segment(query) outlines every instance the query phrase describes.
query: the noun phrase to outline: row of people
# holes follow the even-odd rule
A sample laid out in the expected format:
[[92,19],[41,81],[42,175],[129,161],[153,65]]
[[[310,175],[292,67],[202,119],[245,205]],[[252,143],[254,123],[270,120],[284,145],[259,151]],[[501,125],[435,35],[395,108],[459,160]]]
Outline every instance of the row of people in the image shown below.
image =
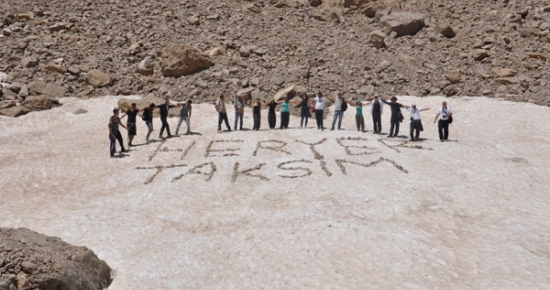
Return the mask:
[[[409,110],[411,116],[410,131],[411,141],[418,141],[419,135],[423,128],[419,113],[430,108],[417,108],[415,103],[409,106],[398,103],[396,97],[392,97],[389,102],[375,95],[373,99],[366,102],[359,100],[346,100],[340,92],[335,96],[324,96],[320,91],[311,102],[305,92],[298,100],[292,100],[295,95],[291,93],[277,101],[273,99],[267,103],[262,103],[259,98],[252,103],[253,123],[253,130],[259,130],[261,123],[261,107],[268,107],[268,124],[271,129],[275,129],[276,123],[276,115],[275,110],[277,106],[281,105],[281,116],[280,129],[288,129],[291,103],[300,109],[300,127],[307,127],[312,111],[315,115],[318,130],[324,130],[324,108],[327,101],[332,101],[335,105],[331,130],[334,130],[337,122],[337,128],[341,129],[343,115],[348,106],[355,106],[355,118],[357,130],[365,132],[365,123],[363,115],[363,106],[370,106],[373,124],[373,134],[381,134],[382,129],[381,116],[385,105],[389,106],[391,110],[389,137],[397,137],[400,125],[404,118],[401,112],[401,107]],[[191,133],[190,123],[192,112],[192,100],[182,103],[172,103],[167,98],[164,104],[157,106],[153,104],[146,108],[138,109],[134,102],[121,118],[118,109],[114,109],[109,124],[110,154],[114,157],[116,140],[118,140],[122,152],[126,152],[119,129],[119,125],[128,130],[128,147],[133,146],[132,143],[137,133],[136,119],[139,112],[143,112],[142,119],[147,124],[148,132],[145,140],[148,144],[150,136],[153,131],[153,115],[155,108],[159,110],[162,125],[158,139],[163,139],[164,130],[166,130],[168,138],[172,137],[168,120],[168,112],[170,108],[181,107],[180,116],[175,132],[177,136],[183,121],[187,126],[186,135]],[[435,118],[434,123],[438,121],[439,137],[441,141],[446,141],[448,137],[448,128],[452,120],[452,111],[444,101]],[[224,121],[227,129],[231,131],[227,115],[225,99],[231,92],[231,88],[225,95],[221,95],[215,105],[218,115],[218,132],[221,132],[221,126]],[[234,128],[243,130],[243,118],[246,105],[241,95],[239,94],[234,102],[235,114]],[[121,119],[128,116],[126,126],[121,123]]]

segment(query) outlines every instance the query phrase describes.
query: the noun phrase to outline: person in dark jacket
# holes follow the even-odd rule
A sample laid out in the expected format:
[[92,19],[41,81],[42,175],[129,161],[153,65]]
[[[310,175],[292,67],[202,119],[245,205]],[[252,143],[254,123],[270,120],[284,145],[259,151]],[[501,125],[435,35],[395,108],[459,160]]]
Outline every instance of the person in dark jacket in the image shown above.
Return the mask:
[[403,116],[400,109],[405,106],[401,105],[403,104],[397,103],[397,99],[395,96],[391,98],[391,102],[387,102],[387,101],[382,99],[383,103],[390,106],[391,110],[391,120],[390,118],[391,125],[389,137],[397,137],[397,136],[399,132],[399,126],[400,124],[403,120]]
[[167,132],[167,138],[171,138],[172,136],[170,132],[170,128],[168,123],[167,120],[169,109],[177,106],[175,105],[170,104],[170,100],[168,98],[164,100],[166,102],[162,105],[158,106],[160,113],[160,117],[162,124],[159,136],[160,139],[164,139],[163,135],[165,128]]

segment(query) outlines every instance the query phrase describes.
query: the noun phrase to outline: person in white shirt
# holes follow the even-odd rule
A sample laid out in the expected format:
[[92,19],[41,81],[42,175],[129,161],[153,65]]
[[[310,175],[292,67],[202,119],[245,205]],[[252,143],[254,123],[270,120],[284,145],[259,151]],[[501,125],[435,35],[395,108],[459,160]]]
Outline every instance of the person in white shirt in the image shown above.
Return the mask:
[[410,132],[410,137],[411,137],[410,141],[418,141],[419,137],[420,131],[423,131],[423,127],[421,122],[420,113],[422,111],[426,111],[430,109],[428,108],[417,108],[415,103],[414,105],[414,103],[410,106],[406,106],[409,111],[411,115]]
[[342,121],[344,110],[348,107],[344,108],[344,103],[349,104],[349,102],[344,99],[341,92],[338,92],[336,97],[332,97],[328,96],[327,99],[335,103],[334,115],[331,130],[332,132],[335,128],[336,121],[338,118],[338,130],[342,129],[341,128]]
[[315,112],[315,116],[317,124],[317,128],[323,130],[324,130],[323,121],[324,105],[325,107],[326,98],[324,97],[323,96],[321,92],[320,91],[314,99]]
[[452,113],[451,108],[447,107],[446,101],[442,102],[442,106],[439,110],[434,120],[434,124],[439,118],[438,128],[439,134],[439,138],[441,142],[447,141],[449,133],[448,130],[449,125],[452,121]]

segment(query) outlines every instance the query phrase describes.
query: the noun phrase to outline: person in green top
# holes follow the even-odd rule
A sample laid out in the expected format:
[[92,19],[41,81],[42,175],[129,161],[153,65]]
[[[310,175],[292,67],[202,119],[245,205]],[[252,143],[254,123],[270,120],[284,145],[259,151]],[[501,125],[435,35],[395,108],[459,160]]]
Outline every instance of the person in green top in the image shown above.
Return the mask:
[[289,110],[289,106],[287,97],[283,97],[282,101],[275,102],[278,104],[281,104],[281,122],[280,129],[286,129],[288,128],[290,112]]
[[358,131],[365,132],[364,128],[365,126],[364,119],[362,111],[362,107],[365,105],[360,101],[362,100],[358,99],[357,100],[355,104],[356,106],[356,115],[355,117],[357,129]]

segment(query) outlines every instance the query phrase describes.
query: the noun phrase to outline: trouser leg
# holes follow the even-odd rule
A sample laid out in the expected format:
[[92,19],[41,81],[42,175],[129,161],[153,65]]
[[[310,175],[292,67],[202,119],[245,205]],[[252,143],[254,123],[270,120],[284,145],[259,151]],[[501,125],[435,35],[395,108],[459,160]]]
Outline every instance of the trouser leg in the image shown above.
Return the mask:
[[180,127],[183,121],[183,118],[185,117],[181,116],[180,117],[178,121],[178,123],[176,127],[175,135],[178,135]]
[[390,134],[389,136],[392,137],[394,132],[396,122],[392,119],[391,121]]
[[239,113],[235,112],[234,125],[235,131],[238,127],[237,126]]
[[121,131],[118,131],[116,137],[117,139],[121,148],[121,151],[125,151],[123,140],[122,134],[119,132]]
[[373,131],[378,134],[381,133],[381,115],[372,115],[373,123]]
[[343,112],[341,111],[339,111],[339,115],[338,118],[339,116],[338,125],[338,129],[342,128],[341,127],[343,116]]
[[355,117],[357,130],[359,131],[360,129],[360,118],[359,120],[360,115],[356,115]]
[[187,126],[187,132],[186,132],[187,134],[191,133],[189,118],[187,117],[185,117],[184,120]]
[[116,140],[117,139],[113,138],[112,134],[109,134],[110,146],[110,156],[114,156],[114,155],[116,151]]
[[300,127],[303,127],[303,123],[304,123],[305,116],[301,116],[300,125]]
[[221,130],[221,125],[223,121],[223,117],[221,112],[219,112],[218,115],[218,130],[222,131]]
[[309,116],[305,116],[305,122],[304,126],[307,127],[308,123]]
[[438,128],[439,138],[440,140],[444,140],[443,127],[443,120],[439,120],[438,124]]
[[362,133],[364,130],[365,132],[365,127],[364,116],[362,115],[360,115],[360,125]]
[[228,118],[226,113],[223,113],[223,116],[222,116],[226,126],[228,130],[231,130],[231,128],[229,124]]

